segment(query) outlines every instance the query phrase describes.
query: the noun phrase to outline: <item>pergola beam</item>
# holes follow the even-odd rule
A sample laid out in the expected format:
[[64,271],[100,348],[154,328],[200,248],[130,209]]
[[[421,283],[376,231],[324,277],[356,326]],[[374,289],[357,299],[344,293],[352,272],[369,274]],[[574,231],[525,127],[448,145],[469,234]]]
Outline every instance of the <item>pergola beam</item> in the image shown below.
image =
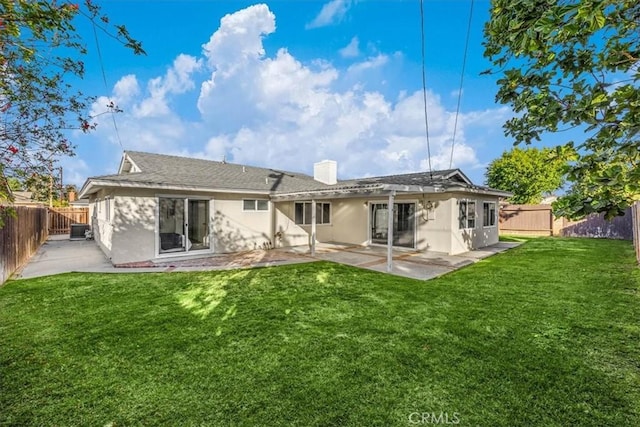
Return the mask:
[[311,246],[310,250],[311,252],[311,256],[315,256],[316,242],[316,228],[317,230],[316,223],[317,220],[316,215],[316,200],[312,198],[311,205],[312,212],[311,219]]
[[394,205],[395,191],[392,191],[388,197],[388,210],[387,208],[388,216],[387,244],[387,272],[392,272],[393,268],[393,243],[394,209]]

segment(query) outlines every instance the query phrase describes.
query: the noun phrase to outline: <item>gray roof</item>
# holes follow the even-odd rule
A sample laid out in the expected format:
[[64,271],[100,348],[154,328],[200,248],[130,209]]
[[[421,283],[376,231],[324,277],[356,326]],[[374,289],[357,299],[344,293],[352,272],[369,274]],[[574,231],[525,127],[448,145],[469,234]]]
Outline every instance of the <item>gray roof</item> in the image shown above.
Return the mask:
[[263,168],[216,161],[133,151],[126,151],[118,174],[93,177],[88,179],[81,192],[83,196],[91,193],[92,188],[111,186],[135,186],[157,188],[174,188],[197,189],[208,191],[228,191],[266,193],[274,196],[301,193],[343,191],[363,191],[400,186],[415,188],[440,187],[444,189],[451,187],[497,191],[475,185],[458,169],[454,169],[342,180],[333,185],[324,184],[305,174],[268,168]]
[[239,190],[263,192],[287,192],[304,191],[329,187],[304,174],[268,168],[262,168],[230,163],[200,159],[132,151],[125,151],[126,157],[139,168],[141,172],[133,172],[89,178],[95,180],[128,183],[153,185],[166,185],[224,190]]
[[470,180],[458,169],[443,170],[428,172],[423,172],[382,176],[355,179],[339,182],[343,185],[357,185],[355,186],[374,184],[407,185],[429,186],[437,184],[441,184],[447,182],[461,184],[471,184]]

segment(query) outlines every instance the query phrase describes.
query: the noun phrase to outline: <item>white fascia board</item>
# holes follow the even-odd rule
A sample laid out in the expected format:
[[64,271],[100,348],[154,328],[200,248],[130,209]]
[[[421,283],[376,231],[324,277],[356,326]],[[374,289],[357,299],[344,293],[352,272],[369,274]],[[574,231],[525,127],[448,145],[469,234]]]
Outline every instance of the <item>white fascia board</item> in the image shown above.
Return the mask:
[[448,192],[456,192],[476,194],[488,195],[500,197],[511,197],[513,194],[509,192],[493,189],[484,188],[454,187],[450,187],[445,190]]
[[123,188],[138,188],[154,190],[192,191],[196,191],[212,193],[239,194],[252,194],[269,195],[270,191],[261,190],[239,189],[223,189],[206,187],[192,186],[169,185],[153,183],[141,183],[121,181],[101,180],[100,179],[94,180],[90,179],[81,192],[81,196],[91,194],[90,190],[94,187],[99,188],[112,187]]
[[90,191],[93,186],[92,180],[88,178],[85,182],[78,195],[78,199],[82,199],[89,195],[89,194],[93,194]]
[[444,178],[447,179],[448,179],[455,175],[459,175],[468,185],[473,185],[472,181],[459,169],[456,169],[455,171],[449,174]]
[[121,158],[121,160],[118,169],[118,174],[122,174],[123,169],[127,156],[126,152],[124,152]]
[[316,190],[276,194],[271,196],[272,200],[277,202],[284,201],[320,199],[328,199],[345,198],[367,196],[378,193],[383,189],[381,184],[380,186],[360,188],[340,188],[320,190]]

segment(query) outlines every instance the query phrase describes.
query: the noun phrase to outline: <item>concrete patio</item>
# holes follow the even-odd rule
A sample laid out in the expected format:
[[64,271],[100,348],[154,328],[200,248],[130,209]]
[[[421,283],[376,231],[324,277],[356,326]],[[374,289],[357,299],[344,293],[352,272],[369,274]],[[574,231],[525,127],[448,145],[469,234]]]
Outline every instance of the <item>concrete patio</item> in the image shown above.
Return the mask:
[[[437,252],[419,252],[410,250],[394,249],[393,254],[393,269],[391,274],[422,280],[428,280],[477,262],[492,255],[508,250],[519,245],[521,243],[505,242],[500,242],[492,246],[456,255],[449,255]],[[321,243],[317,245],[315,258],[377,271],[387,273],[387,248],[383,246],[353,246],[336,243]],[[306,247],[287,248],[288,251],[308,254],[310,250]]]
[[[202,271],[271,266],[325,260],[386,273],[387,263],[387,247],[377,246],[357,246],[334,243],[317,243],[315,257],[311,257],[309,246],[250,251],[233,254],[222,254],[202,258],[184,259],[178,258],[160,262],[143,262],[114,267],[94,241],[78,240],[71,240],[66,236],[51,236],[26,265],[13,276],[14,279],[38,277],[69,272],[125,273],[146,272]],[[393,250],[393,274],[421,280],[432,279],[519,245],[519,243],[500,242],[495,245],[455,256],[434,252],[423,253],[409,250]]]

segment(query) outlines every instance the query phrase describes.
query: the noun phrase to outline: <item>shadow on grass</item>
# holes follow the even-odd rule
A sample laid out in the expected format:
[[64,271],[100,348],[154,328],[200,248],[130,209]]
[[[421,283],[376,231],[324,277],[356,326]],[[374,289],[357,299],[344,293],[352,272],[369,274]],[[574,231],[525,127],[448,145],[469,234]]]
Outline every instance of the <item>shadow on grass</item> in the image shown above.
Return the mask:
[[[215,330],[215,336],[221,336],[225,329],[234,328],[223,328],[223,323],[228,321],[244,311],[254,311],[257,304],[264,300],[282,299],[287,292],[291,292],[291,296],[287,297],[287,308],[283,310],[285,315],[290,314],[294,308],[290,306],[296,292],[295,287],[320,286],[331,288],[335,284],[334,275],[341,265],[323,261],[321,270],[317,271],[318,263],[308,263],[309,268],[303,268],[298,264],[296,268],[292,270],[291,280],[282,281],[281,270],[288,266],[270,267],[262,267],[214,272],[204,272],[196,275],[190,274],[191,278],[184,288],[173,293],[180,307],[203,321],[208,320],[218,324]],[[310,269],[315,273],[310,275],[303,273]],[[295,277],[300,276],[304,281],[297,282]],[[247,295],[248,299],[241,296]]]
[[540,237],[532,236],[510,235],[500,235],[499,237],[499,241],[504,242],[520,242],[525,243],[532,240],[539,238]]

